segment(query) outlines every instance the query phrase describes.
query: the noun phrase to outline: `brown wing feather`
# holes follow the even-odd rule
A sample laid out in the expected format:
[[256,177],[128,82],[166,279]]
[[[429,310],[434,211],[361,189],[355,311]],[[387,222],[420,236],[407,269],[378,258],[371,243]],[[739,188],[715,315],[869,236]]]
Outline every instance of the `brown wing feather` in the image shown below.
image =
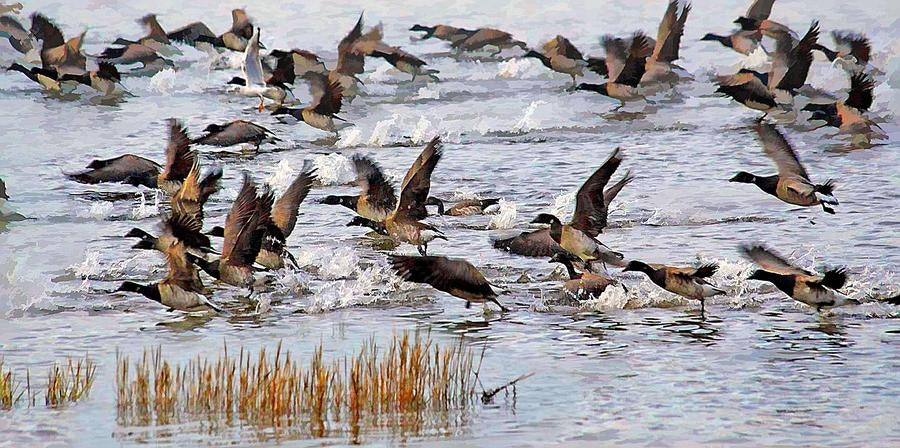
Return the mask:
[[304,172],[297,176],[288,188],[274,204],[272,208],[271,216],[274,223],[279,229],[285,238],[291,234],[296,224],[299,205],[300,205],[308,194],[315,179],[315,168]]
[[619,148],[616,148],[611,154],[603,165],[592,174],[579,189],[576,195],[576,206],[571,225],[592,237],[596,237],[607,224],[607,205],[604,198],[604,189],[609,180],[618,168],[622,161]]
[[742,253],[748,258],[753,261],[766,271],[787,275],[815,275],[815,274],[795,266],[786,260],[783,256],[772,250],[761,245],[745,245],[740,248]]
[[789,143],[774,125],[766,123],[759,123],[756,127],[757,133],[766,155],[775,162],[780,177],[798,176],[809,181],[809,177],[805,169],[800,162],[795,152]]
[[35,13],[31,15],[32,22],[30,32],[38,39],[42,40],[42,49],[48,49],[60,46],[65,44],[64,36],[58,27],[44,15],[39,13]]
[[864,73],[855,73],[851,78],[851,88],[847,99],[844,104],[862,111],[868,110],[871,106],[873,102],[873,98],[874,82],[871,77]]
[[351,30],[338,44],[338,60],[334,70],[345,75],[354,75],[363,73],[364,69],[364,56],[353,51],[353,47],[358,40],[362,37],[363,15],[361,14],[356,24]]
[[258,205],[257,187],[256,184],[249,175],[245,173],[241,189],[230,210],[226,216],[224,231],[224,240],[221,260],[227,261],[238,255],[237,253],[240,249],[237,247],[243,234],[250,232],[246,230],[251,220],[255,220],[258,223],[259,218],[256,212]]
[[644,73],[646,69],[646,60],[652,51],[647,38],[643,33],[638,32],[633,35],[632,42],[630,47],[621,72],[614,78],[610,77],[616,83],[636,87]]
[[393,267],[400,277],[407,281],[428,284],[441,291],[447,292],[456,291],[487,298],[496,296],[490,285],[481,272],[470,263],[461,259],[454,259],[438,256],[409,256],[391,255],[390,260]]
[[552,239],[549,229],[543,229],[532,232],[523,232],[516,236],[511,238],[497,240],[493,242],[493,246],[499,249],[506,250],[514,254],[531,257],[549,257],[555,254],[566,254],[568,253],[557,243]]
[[332,116],[340,112],[343,95],[343,88],[340,83],[340,79],[329,80],[328,76],[317,72],[309,72],[303,75],[303,78],[309,82],[310,92],[313,99],[308,108],[316,113],[327,116]]
[[354,156],[353,161],[357,176],[357,182],[361,189],[361,196],[366,197],[368,202],[377,208],[383,210],[392,210],[396,208],[397,200],[393,186],[387,181],[379,165],[368,157],[364,156]]
[[407,172],[402,185],[396,215],[408,217],[412,219],[422,219],[426,217],[425,204],[431,187],[431,176],[442,155],[442,145],[439,137],[434,137],[424,149]]
[[606,55],[605,61],[607,68],[607,75],[609,79],[616,79],[624,68],[626,60],[628,56],[628,50],[623,39],[608,35],[603,37],[602,42]]
[[190,141],[185,128],[180,121],[170,118],[167,122],[169,126],[169,140],[165,151],[166,157],[166,163],[163,175],[165,179],[172,180],[180,180],[185,178],[192,168],[197,157],[197,154],[189,149],[190,145]]
[[745,15],[745,17],[757,20],[764,20],[769,18],[775,0],[755,0],[748,9]]
[[87,166],[88,170],[83,172],[69,175],[69,177],[79,182],[91,184],[106,182],[121,182],[129,178],[144,177],[150,179],[158,175],[162,168],[160,165],[148,159],[131,154],[127,154],[116,158],[101,160],[94,160]]
[[605,190],[603,194],[605,204],[608,212],[608,208],[611,203],[623,188],[636,178],[629,169],[623,177],[613,185]]
[[651,59],[655,61],[670,63],[679,59],[679,53],[680,41],[683,35],[686,21],[691,8],[690,4],[685,5],[680,15],[677,19],[675,15],[677,10],[677,0],[670,1],[665,17],[660,25],[658,36]]

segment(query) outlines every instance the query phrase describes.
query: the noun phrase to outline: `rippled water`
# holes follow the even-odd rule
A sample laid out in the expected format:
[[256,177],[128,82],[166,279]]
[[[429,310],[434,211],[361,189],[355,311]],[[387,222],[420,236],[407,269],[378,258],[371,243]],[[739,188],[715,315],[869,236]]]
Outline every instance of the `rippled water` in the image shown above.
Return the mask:
[[[309,127],[284,125],[254,110],[254,101],[227,95],[222,87],[236,70],[210,70],[207,55],[186,47],[176,70],[123,82],[136,96],[116,105],[97,105],[87,94],[68,102],[45,97],[20,74],[0,75],[0,118],[3,124],[0,174],[12,199],[7,206],[32,219],[0,226],[0,353],[8,367],[40,377],[52,362],[87,353],[99,363],[97,382],[88,401],[65,409],[22,408],[0,413],[0,446],[222,443],[260,441],[241,431],[209,434],[195,427],[131,428],[115,423],[115,351],[136,354],[158,344],[174,360],[217,354],[224,343],[251,349],[282,344],[304,358],[322,341],[326,357],[343,357],[373,335],[380,341],[403,329],[429,329],[436,342],[486,348],[481,378],[488,387],[534,371],[512,394],[478,408],[470,422],[450,434],[365,434],[363,443],[412,442],[425,445],[668,445],[895,446],[900,444],[897,307],[872,302],[819,316],[760,283],[744,281],[751,268],[734,250],[741,243],[760,240],[796,257],[803,266],[846,265],[853,276],[847,290],[855,297],[898,291],[898,164],[900,62],[896,2],[825,2],[778,1],[773,17],[801,31],[817,13],[824,31],[837,27],[864,30],[874,42],[875,65],[883,71],[871,113],[890,137],[882,146],[855,150],[828,131],[799,126],[782,128],[815,179],[835,178],[841,203],[835,216],[789,207],[749,186],[726,182],[736,170],[772,172],[750,129],[757,114],[712,94],[711,74],[732,71],[742,62],[737,54],[698,38],[707,32],[725,33],[746,2],[695,1],[682,44],[682,65],[696,78],[649,106],[629,106],[628,114],[608,115],[614,103],[594,95],[566,92],[567,76],[549,73],[536,60],[457,61],[437,42],[412,42],[406,29],[414,23],[447,23],[468,27],[495,25],[534,45],[562,32],[586,54],[601,55],[599,35],[644,29],[654,34],[666,2],[606,2],[573,6],[543,2],[459,2],[440,6],[416,0],[403,5],[264,2],[249,7],[269,48],[297,47],[316,51],[332,64],[336,45],[364,6],[369,25],[384,21],[386,40],[424,57],[440,74],[440,84],[409,83],[380,60],[367,62],[366,95],[355,100],[342,115],[357,126],[343,130],[337,141]],[[121,237],[132,227],[154,228],[160,210],[154,192],[118,185],[91,187],[67,181],[63,175],[95,159],[131,152],[161,160],[167,117],[183,118],[194,135],[211,122],[243,118],[268,126],[287,143],[255,157],[221,157],[205,151],[204,164],[225,166],[224,188],[208,205],[209,223],[220,223],[236,193],[242,169],[282,189],[307,159],[317,165],[323,184],[312,191],[288,245],[306,269],[278,274],[260,312],[235,317],[187,318],[139,297],[108,293],[123,279],[143,281],[161,278],[164,267],[156,255],[132,251]],[[444,198],[503,197],[502,215],[432,219],[450,238],[429,248],[434,253],[467,258],[508,291],[500,300],[515,310],[502,316],[464,308],[461,301],[426,288],[400,285],[359,228],[345,228],[350,212],[313,203],[321,195],[353,192],[349,155],[370,153],[397,182],[425,142],[436,133],[445,136],[446,152],[434,175],[432,193]],[[580,307],[558,303],[560,273],[544,260],[517,257],[492,249],[489,240],[521,231],[538,211],[572,212],[574,191],[617,145],[638,178],[621,193],[602,241],[629,257],[676,264],[715,259],[723,266],[713,280],[730,293],[709,303],[702,321],[696,305],[659,291],[642,276],[622,276],[630,292],[614,289]],[[133,20],[147,12],[147,6],[99,0],[80,4],[29,1],[25,13],[39,9],[57,20],[67,35],[88,28],[86,50],[94,55],[117,36],[137,37],[142,32]],[[215,31],[228,27],[230,3],[157,1],[154,8],[168,29],[202,18]],[[818,60],[809,82],[832,91],[847,86],[844,73]],[[293,445],[345,444],[345,438],[308,439],[286,436],[279,441]],[[238,300],[235,291],[218,289],[218,300]],[[9,62],[14,56],[6,43],[0,43],[0,57]]]

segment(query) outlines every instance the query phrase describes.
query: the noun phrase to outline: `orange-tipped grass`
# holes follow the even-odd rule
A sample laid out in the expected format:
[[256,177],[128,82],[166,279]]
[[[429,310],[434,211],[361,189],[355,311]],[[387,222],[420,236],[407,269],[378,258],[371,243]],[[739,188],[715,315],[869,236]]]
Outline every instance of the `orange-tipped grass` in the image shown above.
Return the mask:
[[429,336],[417,332],[394,335],[386,350],[380,350],[374,340],[364,343],[354,357],[326,361],[321,343],[306,364],[300,363],[279,343],[271,354],[264,347],[255,356],[241,348],[236,356],[230,355],[227,346],[218,359],[210,360],[197,357],[182,365],[163,361],[160,348],[146,350],[140,360],[131,364],[125,356],[117,359],[117,402],[120,421],[127,425],[169,424],[198,420],[214,421],[231,425],[247,423],[259,428],[286,428],[315,438],[335,433],[349,433],[353,441],[366,429],[380,428],[407,433],[418,433],[425,429],[426,422],[449,419],[435,417],[453,410],[465,410],[473,403],[475,380],[472,353],[461,345],[443,348],[432,342]]
[[17,381],[13,372],[4,368],[4,359],[0,356],[0,409],[5,410],[11,409],[21,398],[27,389],[20,390],[21,384]]
[[75,403],[87,397],[92,387],[97,365],[88,357],[75,359],[68,359],[65,365],[55,364],[49,369],[47,388],[45,394],[45,404],[50,407],[59,407],[71,403]]

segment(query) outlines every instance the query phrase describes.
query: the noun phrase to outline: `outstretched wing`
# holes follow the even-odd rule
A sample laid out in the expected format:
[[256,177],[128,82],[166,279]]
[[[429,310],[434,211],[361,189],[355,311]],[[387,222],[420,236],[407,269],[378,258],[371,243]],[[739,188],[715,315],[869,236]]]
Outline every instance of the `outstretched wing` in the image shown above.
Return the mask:
[[592,174],[579,189],[576,195],[576,206],[571,225],[592,237],[596,237],[607,224],[607,204],[604,197],[604,188],[623,160],[619,148],[616,148],[603,165]]
[[431,184],[431,176],[442,155],[442,145],[440,139],[436,135],[423,150],[414,162],[408,171],[401,186],[400,198],[396,213],[416,220],[425,218],[427,214],[425,207]]
[[785,177],[798,176],[804,179],[809,180],[808,174],[800,162],[795,152],[788,142],[775,126],[767,123],[759,123],[756,127],[757,133],[766,155],[775,162],[780,177]]

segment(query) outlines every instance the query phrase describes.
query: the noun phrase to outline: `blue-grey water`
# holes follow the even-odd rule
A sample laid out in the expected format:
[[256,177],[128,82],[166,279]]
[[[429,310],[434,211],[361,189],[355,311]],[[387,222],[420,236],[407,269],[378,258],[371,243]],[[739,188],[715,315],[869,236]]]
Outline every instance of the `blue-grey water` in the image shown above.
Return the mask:
[[[427,329],[439,344],[463,343],[485,353],[481,376],[486,385],[497,385],[534,371],[512,394],[477,408],[471,422],[450,434],[362,434],[362,443],[438,446],[900,446],[900,328],[897,308],[868,298],[898,292],[900,177],[898,110],[900,102],[900,4],[893,1],[777,1],[772,17],[802,32],[814,18],[821,21],[823,43],[830,44],[829,29],[863,30],[872,39],[878,85],[870,113],[889,137],[881,145],[857,149],[831,131],[788,122],[780,126],[815,180],[836,179],[837,215],[787,206],[752,186],[726,182],[737,170],[774,173],[751,128],[759,114],[713,94],[712,75],[737,70],[744,57],[699,37],[708,32],[726,33],[748,2],[697,0],[687,24],[679,63],[695,78],[647,105],[628,106],[627,114],[609,114],[615,103],[594,94],[567,92],[568,76],[550,73],[537,60],[474,61],[451,58],[442,42],[410,40],[412,23],[499,27],[535,46],[561,33],[588,55],[602,55],[599,36],[643,29],[654,35],[667,2],[435,2],[412,0],[402,4],[310,1],[239,4],[203,0],[139,2],[97,0],[76,2],[28,1],[20,17],[39,10],[56,20],[67,36],[87,29],[86,52],[96,54],[118,36],[140,37],[135,18],[152,11],[169,30],[199,19],[219,33],[230,25],[230,8],[243,5],[259,25],[267,48],[297,47],[317,52],[332,67],[338,43],[364,8],[368,25],[384,22],[385,40],[420,56],[440,72],[441,83],[413,82],[380,60],[368,60],[363,95],[347,105],[341,115],[354,124],[335,138],[304,125],[285,125],[255,110],[255,100],[227,94],[223,86],[239,69],[211,69],[209,56],[185,46],[175,69],[149,78],[125,78],[124,86],[135,95],[113,105],[100,105],[89,91],[69,101],[47,97],[19,73],[0,74],[0,174],[12,199],[5,206],[32,219],[0,225],[0,357],[18,374],[28,370],[39,385],[51,363],[87,354],[99,364],[95,386],[86,402],[56,410],[22,407],[0,412],[0,446],[86,446],[274,443],[236,432],[206,433],[193,427],[133,428],[117,424],[114,385],[116,351],[134,355],[159,344],[172,360],[218,354],[224,343],[254,349],[282,344],[298,356],[307,358],[321,341],[327,357],[344,357],[373,336],[381,342],[400,330]],[[64,178],[93,160],[129,152],[162,161],[167,117],[182,118],[195,136],[209,123],[244,118],[270,127],[284,142],[253,157],[221,157],[202,147],[204,166],[224,166],[224,188],[207,206],[208,225],[221,224],[245,170],[281,190],[308,160],[318,166],[321,182],[310,195],[288,245],[305,269],[278,273],[251,316],[196,318],[173,313],[141,297],[108,292],[123,280],[154,281],[165,274],[161,256],[132,250],[122,236],[133,226],[154,230],[165,196],[123,185],[85,186]],[[499,299],[514,311],[487,314],[450,296],[399,282],[359,228],[347,228],[350,211],[314,203],[322,195],[354,192],[349,157],[360,152],[376,158],[397,184],[422,146],[434,135],[443,135],[447,152],[434,173],[432,193],[443,198],[503,197],[501,215],[429,219],[450,238],[429,246],[430,253],[467,258],[507,291]],[[571,214],[576,189],[615,147],[622,147],[637,179],[620,194],[601,240],[632,258],[677,265],[716,260],[722,267],[712,280],[729,292],[708,303],[703,321],[697,306],[657,289],[644,276],[614,274],[627,284],[579,306],[559,303],[561,272],[542,259],[521,258],[492,249],[490,240],[526,229],[533,216],[542,211]],[[850,269],[849,295],[867,303],[820,315],[760,283],[744,280],[753,267],[737,254],[737,245],[757,240],[777,248],[803,266],[840,265]],[[808,82],[835,92],[848,86],[844,71],[817,59]],[[350,440],[339,435],[328,439],[284,438],[277,442],[289,446],[345,445]],[[18,56],[4,40],[0,47],[4,67]],[[236,301],[240,293],[216,286],[217,300]],[[294,90],[300,100],[309,100],[301,84]]]

